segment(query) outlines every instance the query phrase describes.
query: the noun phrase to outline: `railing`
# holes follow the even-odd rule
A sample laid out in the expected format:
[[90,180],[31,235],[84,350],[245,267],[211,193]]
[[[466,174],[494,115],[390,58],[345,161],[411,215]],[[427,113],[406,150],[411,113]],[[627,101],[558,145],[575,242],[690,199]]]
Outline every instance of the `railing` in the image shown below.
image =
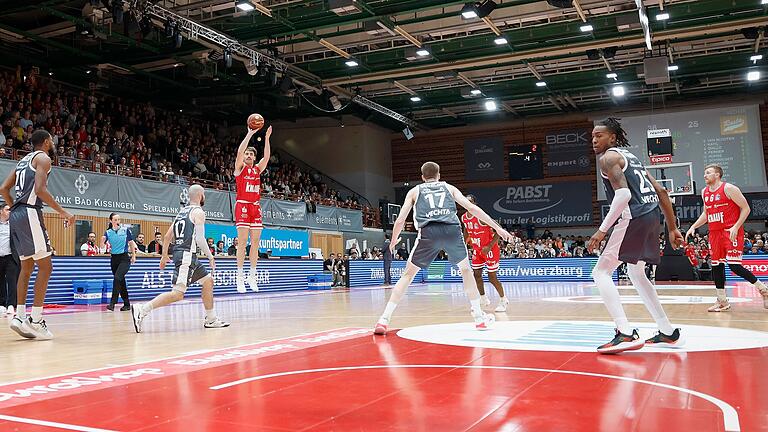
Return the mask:
[[[234,184],[196,178],[192,178],[168,172],[166,173],[144,170],[139,167],[129,167],[104,163],[96,161],[79,159],[72,157],[56,155],[52,160],[53,165],[65,168],[71,168],[85,171],[139,178],[149,180],[186,185],[193,184],[199,184],[207,188],[226,191],[235,191]],[[381,228],[381,219],[379,209],[355,204],[350,205],[328,198],[312,199],[311,204],[330,206],[360,210],[363,216],[363,226],[373,228]],[[262,192],[263,197],[299,202],[306,200],[300,195],[275,192]],[[31,152],[22,150],[3,148],[0,152],[0,158],[18,160]]]

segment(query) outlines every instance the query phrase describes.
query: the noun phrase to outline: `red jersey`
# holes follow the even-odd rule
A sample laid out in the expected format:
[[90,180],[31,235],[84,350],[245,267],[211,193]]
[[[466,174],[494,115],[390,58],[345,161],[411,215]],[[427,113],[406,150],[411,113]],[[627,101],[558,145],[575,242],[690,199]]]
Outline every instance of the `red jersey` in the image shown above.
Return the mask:
[[710,191],[708,186],[704,188],[702,194],[706,213],[710,231],[721,231],[731,228],[738,221],[740,214],[740,207],[726,195],[725,190],[726,183],[723,181],[719,188],[714,191]]
[[465,213],[461,219],[468,233],[473,249],[479,250],[491,243],[494,237],[493,229],[489,226],[484,224],[475,216],[469,217],[469,213]]
[[239,202],[256,203],[260,203],[260,177],[261,173],[257,165],[252,166],[244,165],[244,166],[241,172],[236,178],[236,200]]

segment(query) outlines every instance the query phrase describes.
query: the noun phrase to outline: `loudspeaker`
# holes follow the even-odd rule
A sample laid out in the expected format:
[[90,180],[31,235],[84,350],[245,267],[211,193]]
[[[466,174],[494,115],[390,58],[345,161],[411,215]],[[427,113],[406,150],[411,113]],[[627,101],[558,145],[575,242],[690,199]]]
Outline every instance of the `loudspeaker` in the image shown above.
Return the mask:
[[600,58],[600,54],[598,50],[596,49],[591,49],[586,51],[586,54],[589,60],[599,60]]
[[644,59],[644,72],[646,84],[657,84],[670,82],[669,69],[668,71],[669,59],[665,56],[663,57],[650,57]]
[[496,7],[497,6],[495,2],[491,0],[486,0],[476,3],[476,11],[479,18],[483,18],[491,14]]

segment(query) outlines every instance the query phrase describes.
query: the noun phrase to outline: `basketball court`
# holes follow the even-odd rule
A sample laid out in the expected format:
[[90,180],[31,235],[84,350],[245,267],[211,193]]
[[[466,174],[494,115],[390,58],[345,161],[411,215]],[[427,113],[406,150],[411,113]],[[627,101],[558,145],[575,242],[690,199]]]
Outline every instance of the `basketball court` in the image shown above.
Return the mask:
[[[0,374],[0,429],[11,431],[153,431],[228,430],[232,431],[365,430],[466,430],[540,431],[544,430],[733,431],[768,430],[768,408],[757,395],[768,394],[768,315],[752,286],[730,285],[734,308],[726,314],[706,313],[712,292],[707,285],[660,285],[660,296],[675,325],[681,326],[688,341],[684,348],[643,350],[614,356],[597,355],[594,348],[612,337],[613,327],[593,285],[580,283],[504,283],[511,303],[507,313],[498,313],[494,330],[475,332],[468,313],[468,303],[459,284],[415,285],[392,319],[398,329],[385,336],[373,336],[370,330],[387,298],[389,290],[373,287],[320,293],[262,294],[219,298],[218,310],[234,324],[227,329],[202,329],[199,302],[192,300],[157,311],[146,321],[143,334],[135,335],[129,313],[105,313],[96,308],[72,307],[47,316],[56,340],[31,342],[3,331],[0,358],[7,366]],[[631,287],[623,287],[629,317],[639,328],[643,337],[655,330]]]

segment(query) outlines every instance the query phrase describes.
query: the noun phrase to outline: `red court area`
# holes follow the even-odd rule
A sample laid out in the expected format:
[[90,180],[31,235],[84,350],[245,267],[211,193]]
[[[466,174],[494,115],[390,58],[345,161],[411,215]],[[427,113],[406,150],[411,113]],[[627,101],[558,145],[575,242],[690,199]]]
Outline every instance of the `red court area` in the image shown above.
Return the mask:
[[370,335],[369,330],[348,328],[215,351],[0,386],[0,431],[303,431],[697,431],[768,431],[768,352],[764,349],[682,353],[639,352],[615,356],[602,356],[592,353],[527,351],[449,346],[402,339],[394,332],[384,337]]

